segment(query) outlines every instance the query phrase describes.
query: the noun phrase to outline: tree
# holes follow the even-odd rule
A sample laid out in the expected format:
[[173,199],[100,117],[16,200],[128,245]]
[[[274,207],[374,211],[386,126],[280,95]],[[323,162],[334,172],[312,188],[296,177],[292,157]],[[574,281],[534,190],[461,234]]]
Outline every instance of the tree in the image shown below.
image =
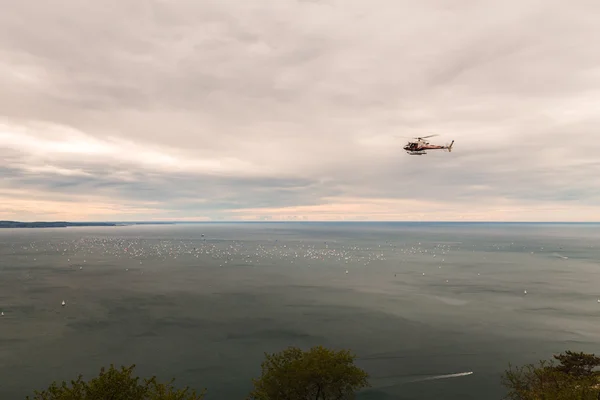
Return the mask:
[[353,399],[356,392],[361,389],[369,386],[367,373],[353,364],[356,356],[345,350],[338,351],[330,350],[318,345],[305,352],[296,347],[290,347],[278,353],[269,354],[265,353],[265,359],[262,364],[262,374],[260,378],[253,380],[254,388],[248,398],[252,400],[340,400]]
[[[140,378],[131,376],[136,365],[117,369],[111,364],[110,369],[101,368],[99,376],[85,382],[80,374],[77,380],[72,380],[69,385],[64,381],[60,384],[53,382],[49,388],[43,391],[36,391],[32,400],[203,400],[205,392],[199,394],[187,388],[177,390],[172,386],[173,380],[168,383],[159,383],[155,377],[139,382]],[[31,400],[28,395],[27,400]]]
[[507,399],[516,400],[595,400],[600,399],[600,382],[596,374],[580,374],[566,373],[564,365],[555,366],[553,361],[541,360],[538,365],[530,364],[514,368],[510,365],[502,377],[502,383],[508,390]]
[[581,352],[577,353],[570,351],[565,352],[553,357],[560,362],[560,365],[556,367],[559,371],[576,376],[588,376],[597,375],[594,369],[600,366],[600,357],[595,356],[595,354],[588,354]]

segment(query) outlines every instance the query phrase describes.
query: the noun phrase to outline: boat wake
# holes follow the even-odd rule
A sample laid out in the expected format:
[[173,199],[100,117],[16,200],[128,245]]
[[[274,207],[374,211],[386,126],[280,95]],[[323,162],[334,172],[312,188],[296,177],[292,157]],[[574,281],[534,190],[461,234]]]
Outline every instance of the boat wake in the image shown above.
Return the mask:
[[433,380],[454,378],[466,376],[473,374],[472,370],[469,372],[464,372],[451,374],[439,375],[412,380],[411,382],[417,382]]
[[466,376],[473,374],[470,370],[469,372],[465,372],[450,374],[438,375],[432,376],[428,376],[421,378],[406,379],[406,376],[402,377],[397,377],[389,376],[380,378],[387,382],[376,385],[377,390],[381,390],[392,389],[408,384],[430,381],[435,380],[455,378]]

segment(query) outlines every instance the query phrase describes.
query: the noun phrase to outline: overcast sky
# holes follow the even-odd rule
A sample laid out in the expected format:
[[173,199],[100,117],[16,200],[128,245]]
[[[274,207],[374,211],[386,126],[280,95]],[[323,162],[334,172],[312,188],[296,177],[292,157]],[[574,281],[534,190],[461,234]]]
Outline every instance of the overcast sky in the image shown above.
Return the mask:
[[[0,24],[0,219],[96,221],[101,220],[307,219],[600,221],[600,2],[596,0],[418,0],[54,0],[18,0],[2,5]],[[436,145],[456,141],[452,152],[431,152],[425,156],[410,156],[401,149],[412,136],[440,134],[429,140]]]

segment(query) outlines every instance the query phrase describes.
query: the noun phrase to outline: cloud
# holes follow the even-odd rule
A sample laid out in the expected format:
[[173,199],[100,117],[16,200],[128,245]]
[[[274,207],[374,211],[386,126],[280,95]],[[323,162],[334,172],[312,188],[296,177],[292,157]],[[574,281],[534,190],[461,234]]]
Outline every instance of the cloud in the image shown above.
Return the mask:
[[[48,5],[26,0],[6,6],[0,14],[0,97],[0,202],[3,219],[142,219],[272,219],[294,217],[310,219],[397,219],[600,220],[600,117],[596,106],[600,101],[600,52],[592,45],[600,39],[597,2],[524,0],[507,2],[359,0],[285,1],[110,1],[92,3],[64,0]],[[410,137],[439,132],[436,143],[456,140],[453,152],[416,157],[406,155],[401,148]]]

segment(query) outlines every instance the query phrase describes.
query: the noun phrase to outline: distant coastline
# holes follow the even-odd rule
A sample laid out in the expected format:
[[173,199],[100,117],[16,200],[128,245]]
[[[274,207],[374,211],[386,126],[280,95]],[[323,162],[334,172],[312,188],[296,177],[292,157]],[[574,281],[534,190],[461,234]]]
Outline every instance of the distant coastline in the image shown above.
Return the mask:
[[144,222],[124,223],[102,222],[68,222],[64,221],[48,222],[31,222],[9,221],[0,221],[0,228],[53,228],[80,227],[111,227],[133,225],[156,225],[173,224],[168,222]]
[[110,227],[144,225],[189,225],[238,224],[266,224],[283,225],[287,224],[312,225],[381,225],[413,227],[458,226],[547,226],[553,225],[590,226],[599,226],[600,222],[556,221],[557,222],[543,221],[452,221],[371,221],[365,220],[361,221],[345,220],[318,221],[304,220],[238,220],[187,221],[134,221],[90,222],[68,222],[64,221],[46,222],[41,221],[35,222],[9,221],[0,221],[0,228],[53,228],[76,227]]

